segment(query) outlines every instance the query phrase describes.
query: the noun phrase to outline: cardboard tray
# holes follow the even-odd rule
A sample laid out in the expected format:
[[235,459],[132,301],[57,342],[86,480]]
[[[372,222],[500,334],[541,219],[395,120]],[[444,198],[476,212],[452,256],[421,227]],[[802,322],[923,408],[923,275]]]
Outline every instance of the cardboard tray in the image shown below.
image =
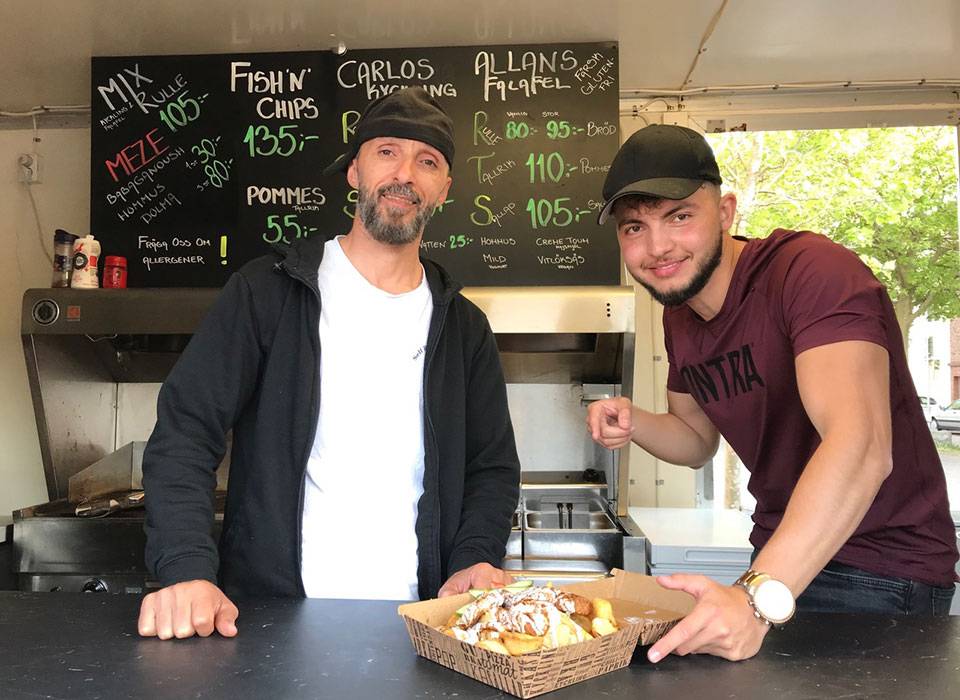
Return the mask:
[[521,698],[531,698],[627,666],[638,643],[645,645],[655,642],[694,607],[692,597],[682,592],[665,590],[649,576],[615,570],[611,578],[560,586],[556,588],[590,597],[602,597],[610,600],[621,629],[615,634],[567,646],[514,657],[478,648],[443,634],[435,629],[446,622],[455,611],[473,599],[469,594],[402,605],[397,609],[405,623],[413,645],[418,655]]

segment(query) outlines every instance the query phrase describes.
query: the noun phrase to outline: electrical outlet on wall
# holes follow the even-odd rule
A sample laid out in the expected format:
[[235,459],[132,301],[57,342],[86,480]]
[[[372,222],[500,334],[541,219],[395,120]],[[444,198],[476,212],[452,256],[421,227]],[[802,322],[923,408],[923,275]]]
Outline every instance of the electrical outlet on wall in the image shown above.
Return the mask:
[[40,183],[41,179],[40,167],[41,163],[40,155],[35,153],[30,154],[20,154],[17,159],[18,167],[18,178],[19,182],[27,184],[33,184]]

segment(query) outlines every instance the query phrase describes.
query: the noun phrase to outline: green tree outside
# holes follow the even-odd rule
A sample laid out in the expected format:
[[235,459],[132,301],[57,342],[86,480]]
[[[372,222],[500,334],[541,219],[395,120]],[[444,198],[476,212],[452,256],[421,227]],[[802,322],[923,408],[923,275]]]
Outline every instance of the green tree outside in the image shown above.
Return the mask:
[[[933,319],[960,318],[960,244],[958,238],[956,129],[949,127],[901,128],[729,133],[707,135],[719,162],[725,186],[738,196],[738,213],[731,232],[748,237],[765,237],[776,228],[816,230],[856,252],[887,287],[907,348],[912,321],[924,314]],[[718,454],[725,476],[725,507],[740,508],[741,467],[733,450],[725,443]]]
[[932,319],[960,318],[960,251],[957,232],[957,156],[956,133],[953,127],[912,127],[899,128],[733,133],[707,135],[717,155],[726,187],[738,195],[739,211],[731,232],[749,237],[764,237],[776,227],[819,231],[858,254],[886,286],[894,305],[906,346],[912,321],[925,314]]

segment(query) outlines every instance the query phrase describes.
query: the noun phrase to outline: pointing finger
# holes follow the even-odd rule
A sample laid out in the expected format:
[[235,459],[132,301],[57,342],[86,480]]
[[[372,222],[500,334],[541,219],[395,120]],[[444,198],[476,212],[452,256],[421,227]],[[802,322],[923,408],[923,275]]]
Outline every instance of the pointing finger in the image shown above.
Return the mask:
[[655,663],[695,637],[704,626],[705,620],[702,611],[695,609],[678,623],[665,635],[652,646],[647,655],[649,661]]

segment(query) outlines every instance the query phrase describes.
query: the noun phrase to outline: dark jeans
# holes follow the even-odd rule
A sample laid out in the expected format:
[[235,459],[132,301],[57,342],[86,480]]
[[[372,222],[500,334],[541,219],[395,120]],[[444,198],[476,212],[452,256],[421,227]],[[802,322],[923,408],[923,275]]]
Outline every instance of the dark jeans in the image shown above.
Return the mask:
[[897,615],[904,614],[928,616],[945,616],[949,614],[955,587],[943,588],[901,578],[882,576],[831,561],[812,582],[797,600],[797,612],[848,612],[890,614]]
[[[838,612],[933,616],[948,616],[955,590],[954,586],[943,588],[901,578],[883,576],[831,561],[814,579],[797,600],[797,612]],[[757,554],[755,550],[751,557],[751,563]]]

